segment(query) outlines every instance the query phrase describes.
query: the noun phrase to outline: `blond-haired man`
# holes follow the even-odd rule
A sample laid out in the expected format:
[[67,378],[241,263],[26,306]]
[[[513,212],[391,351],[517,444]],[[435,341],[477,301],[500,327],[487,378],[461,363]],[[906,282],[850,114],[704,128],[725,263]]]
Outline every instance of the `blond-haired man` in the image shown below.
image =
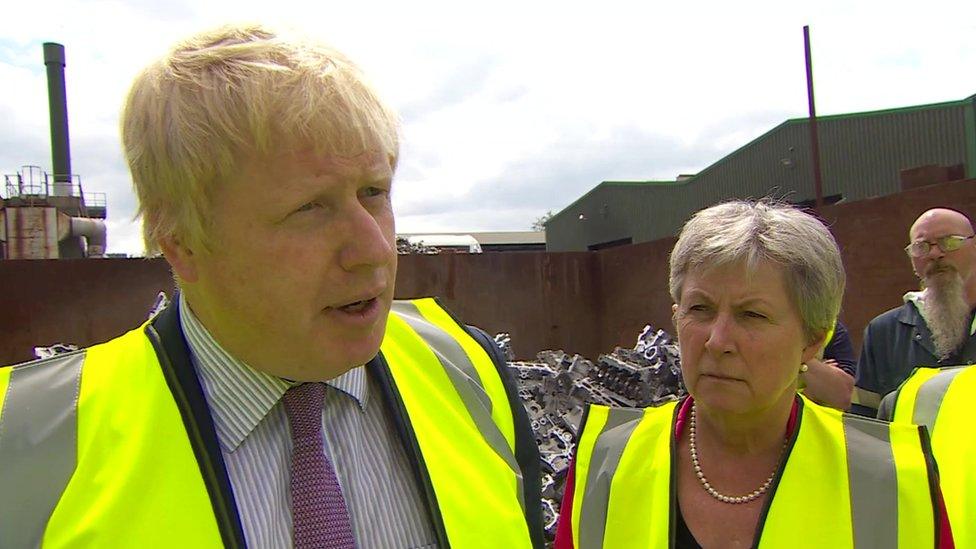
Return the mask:
[[257,26],[231,26],[200,34],[181,43],[137,77],[124,108],[122,127],[124,147],[139,198],[147,251],[163,253],[181,289],[171,306],[131,333],[79,353],[0,370],[0,487],[0,547],[67,546],[391,547],[528,547],[541,545],[538,456],[531,430],[499,352],[484,333],[459,323],[433,299],[393,302],[397,258],[390,195],[399,146],[397,118],[344,55],[324,45]]

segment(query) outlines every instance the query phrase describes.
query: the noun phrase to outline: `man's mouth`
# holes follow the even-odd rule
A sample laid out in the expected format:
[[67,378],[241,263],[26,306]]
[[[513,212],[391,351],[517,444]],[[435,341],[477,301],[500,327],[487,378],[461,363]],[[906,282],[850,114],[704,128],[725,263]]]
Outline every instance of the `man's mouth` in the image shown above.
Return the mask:
[[934,264],[928,269],[926,274],[929,276],[934,275],[951,272],[955,270],[952,266],[943,264]]
[[346,313],[353,314],[361,313],[371,306],[376,301],[376,297],[358,301],[341,306],[336,308]]

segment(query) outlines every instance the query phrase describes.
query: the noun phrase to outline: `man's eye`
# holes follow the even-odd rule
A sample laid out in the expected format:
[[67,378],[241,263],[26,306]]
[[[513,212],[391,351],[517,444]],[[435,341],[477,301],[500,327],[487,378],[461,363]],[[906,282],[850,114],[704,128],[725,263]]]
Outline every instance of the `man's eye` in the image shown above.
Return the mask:
[[295,213],[298,213],[310,211],[321,208],[321,205],[317,202],[310,202],[303,205],[296,210],[295,209]]
[[767,319],[766,315],[756,311],[744,311],[744,316],[755,319]]
[[954,251],[960,247],[962,240],[954,237],[946,237],[941,239],[940,239],[938,243],[941,249],[947,252]]
[[364,190],[364,195],[368,197],[373,197],[388,194],[388,190],[380,187],[369,187]]
[[916,242],[911,245],[911,249],[912,255],[917,257],[921,257],[928,254],[930,247],[929,242]]

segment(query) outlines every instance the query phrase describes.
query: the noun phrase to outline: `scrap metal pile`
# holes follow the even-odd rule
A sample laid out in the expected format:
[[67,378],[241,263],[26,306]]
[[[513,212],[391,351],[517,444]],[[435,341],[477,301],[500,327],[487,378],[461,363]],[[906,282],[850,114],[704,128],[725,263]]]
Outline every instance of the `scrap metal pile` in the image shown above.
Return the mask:
[[510,367],[519,385],[519,394],[526,408],[539,445],[542,462],[543,508],[547,538],[551,542],[553,538],[564,486],[585,404],[592,403],[611,406],[642,407],[657,405],[683,396],[686,392],[681,379],[680,362],[677,344],[666,332],[646,326],[632,349],[616,348],[612,353],[600,355],[595,363],[579,355],[568,356],[564,351],[545,351],[538,353],[536,362],[514,362],[509,334],[500,334],[494,338],[508,358]]
[[70,344],[56,343],[50,346],[38,346],[33,349],[35,358],[40,359],[50,358],[56,355],[66,353],[77,351],[80,348],[76,345]]
[[440,249],[435,247],[426,245],[422,242],[412,243],[406,238],[402,237],[396,237],[397,253],[403,255],[415,254],[426,255],[440,254]]

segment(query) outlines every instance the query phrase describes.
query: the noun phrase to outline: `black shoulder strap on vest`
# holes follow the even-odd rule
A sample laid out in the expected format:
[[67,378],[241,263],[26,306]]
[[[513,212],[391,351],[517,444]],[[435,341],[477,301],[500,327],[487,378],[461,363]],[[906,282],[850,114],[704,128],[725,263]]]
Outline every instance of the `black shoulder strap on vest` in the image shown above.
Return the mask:
[[173,302],[146,327],[146,334],[155,348],[163,374],[179,410],[211,501],[224,547],[233,549],[247,547],[237,507],[207,402],[191,361],[189,351],[180,326],[178,297],[174,297]]
[[942,525],[945,519],[943,515],[943,498],[940,487],[940,478],[936,461],[931,446],[931,442],[929,434],[925,427],[918,426],[918,430],[922,448],[925,457],[931,500],[934,512],[935,547],[942,547]]

